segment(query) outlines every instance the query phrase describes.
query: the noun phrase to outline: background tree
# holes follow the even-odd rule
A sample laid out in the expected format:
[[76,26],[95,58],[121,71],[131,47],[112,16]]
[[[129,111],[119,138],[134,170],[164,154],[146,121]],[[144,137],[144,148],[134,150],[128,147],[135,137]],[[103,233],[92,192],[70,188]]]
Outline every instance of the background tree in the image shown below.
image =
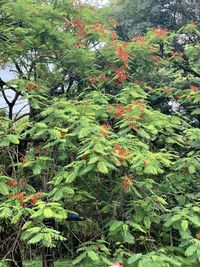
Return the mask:
[[113,2],[115,6],[112,12],[115,17],[119,22],[120,26],[118,29],[118,33],[121,38],[126,39],[139,35],[146,33],[148,29],[152,28],[157,27],[165,28],[169,30],[177,30],[186,24],[193,21],[199,23],[200,20],[198,11],[200,7],[200,4],[198,0],[187,1],[187,0],[150,0],[144,0],[140,1],[138,0],[128,1],[130,0],[120,1],[121,0]]

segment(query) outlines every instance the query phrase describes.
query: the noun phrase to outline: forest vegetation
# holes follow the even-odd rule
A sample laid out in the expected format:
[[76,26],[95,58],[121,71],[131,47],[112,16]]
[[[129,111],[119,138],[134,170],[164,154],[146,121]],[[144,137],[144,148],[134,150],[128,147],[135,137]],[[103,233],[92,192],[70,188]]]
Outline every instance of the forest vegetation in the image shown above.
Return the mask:
[[[79,1],[65,0],[0,0],[0,97],[7,105],[0,107],[0,266],[20,267],[28,265],[27,261],[32,261],[33,266],[37,267],[36,259],[46,267],[60,266],[55,261],[66,261],[72,266],[156,267],[200,267],[200,99],[200,32],[199,1],[195,0],[139,0],[111,1],[110,5],[100,7]],[[3,68],[14,72],[14,77],[7,81],[1,75]],[[23,106],[15,113],[15,107],[21,100],[25,101],[26,111]]]

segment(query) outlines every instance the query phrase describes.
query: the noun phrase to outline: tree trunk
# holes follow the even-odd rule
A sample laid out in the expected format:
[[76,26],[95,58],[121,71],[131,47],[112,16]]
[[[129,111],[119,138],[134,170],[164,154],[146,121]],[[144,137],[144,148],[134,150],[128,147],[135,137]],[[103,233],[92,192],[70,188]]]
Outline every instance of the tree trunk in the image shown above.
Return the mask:
[[[52,248],[43,247],[42,252],[42,266],[45,267],[54,267],[54,252]],[[48,192],[48,175],[45,175],[45,173],[42,177],[42,187],[44,192]],[[50,226],[51,228],[51,222],[49,220],[45,220],[44,222],[47,227]]]
[[21,252],[19,247],[20,246],[16,247],[14,253],[12,261],[10,264],[10,267],[23,267],[22,259],[21,254]]
[[45,248],[47,247],[43,248],[42,255],[42,267],[54,267],[54,253],[52,248]]

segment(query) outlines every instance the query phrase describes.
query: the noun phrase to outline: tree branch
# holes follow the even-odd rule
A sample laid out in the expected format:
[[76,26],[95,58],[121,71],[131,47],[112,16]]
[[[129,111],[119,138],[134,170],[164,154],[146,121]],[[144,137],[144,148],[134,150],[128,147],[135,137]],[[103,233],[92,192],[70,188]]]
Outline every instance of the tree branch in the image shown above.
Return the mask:
[[15,116],[14,122],[16,122],[26,116],[29,116],[30,114],[31,113],[26,113],[24,114],[20,115],[22,116],[16,117]]
[[17,62],[14,62],[16,68],[19,73],[19,74],[23,75],[23,73]]
[[4,90],[2,90],[2,94],[4,99],[8,105],[9,106],[11,106],[11,103],[7,98],[5,94]]

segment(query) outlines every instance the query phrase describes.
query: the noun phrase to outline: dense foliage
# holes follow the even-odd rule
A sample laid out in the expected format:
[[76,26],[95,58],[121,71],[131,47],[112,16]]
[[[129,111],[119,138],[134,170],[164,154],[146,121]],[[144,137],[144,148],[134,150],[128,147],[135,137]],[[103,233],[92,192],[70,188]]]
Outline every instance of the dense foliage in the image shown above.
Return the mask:
[[116,0],[114,5],[114,9],[111,11],[120,23],[120,26],[118,30],[119,35],[123,38],[126,38],[146,33],[149,28],[156,27],[160,27],[165,28],[169,30],[179,30],[183,26],[193,21],[200,23],[200,19],[199,14],[200,4],[199,0]]
[[[186,25],[176,32],[170,32],[163,28],[151,28],[145,36],[132,37],[126,42],[118,39],[115,30],[119,25],[114,18],[104,19],[104,10],[81,4],[77,1],[65,0],[61,1],[23,0],[1,1],[0,26],[0,61],[3,68],[11,68],[15,73],[15,77],[6,83],[0,76],[1,98],[6,101],[8,108],[1,112],[0,123],[0,227],[1,235],[0,254],[2,266],[22,266],[22,261],[28,256],[29,246],[37,253],[42,248],[54,248],[57,257],[73,257],[73,266],[83,262],[84,266],[110,266],[114,262],[126,266],[151,267],[188,266],[197,267],[200,263],[200,198],[199,194],[200,146],[200,108],[200,46],[198,42],[200,31],[194,22]],[[14,113],[14,108],[20,99],[26,99],[30,111]],[[86,219],[82,222],[66,222],[67,214],[78,213]],[[15,96],[10,99],[9,91]]]

